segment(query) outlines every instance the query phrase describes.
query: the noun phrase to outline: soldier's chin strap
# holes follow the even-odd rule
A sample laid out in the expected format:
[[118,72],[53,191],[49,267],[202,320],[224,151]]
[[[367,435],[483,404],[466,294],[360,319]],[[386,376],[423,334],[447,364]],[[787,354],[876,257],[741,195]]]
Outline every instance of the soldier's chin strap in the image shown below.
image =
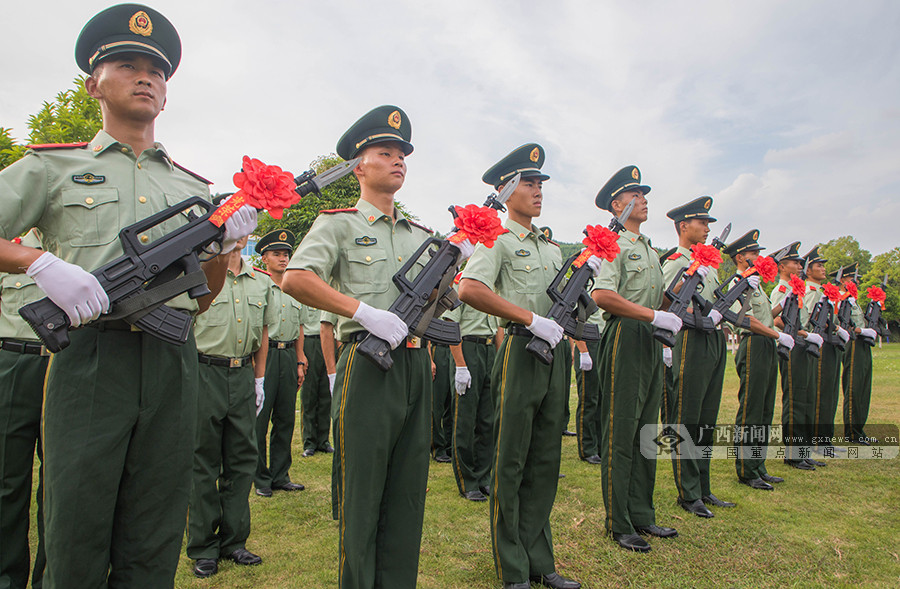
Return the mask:
[[446,311],[454,309],[460,304],[457,292],[452,288],[452,284],[455,277],[455,272],[456,264],[451,265],[452,271],[446,272],[442,278],[437,288],[438,296],[427,304],[423,309],[423,314],[421,319],[411,331],[416,336],[423,337],[433,318],[437,318]]

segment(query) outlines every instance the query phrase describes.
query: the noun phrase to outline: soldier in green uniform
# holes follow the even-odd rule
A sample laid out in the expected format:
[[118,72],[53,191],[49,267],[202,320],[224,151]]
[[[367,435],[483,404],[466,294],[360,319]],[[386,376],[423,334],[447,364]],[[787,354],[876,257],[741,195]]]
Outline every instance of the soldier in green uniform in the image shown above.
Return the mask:
[[[329,441],[329,434],[331,426],[331,384],[333,379],[329,375],[323,351],[326,343],[321,334],[324,325],[321,321],[323,314],[320,310],[304,306],[303,318],[304,348],[308,366],[301,390],[301,414],[303,445],[304,449],[302,457],[312,457],[316,451],[330,453],[334,451]],[[333,331],[330,332],[332,345],[333,349]]]
[[231,254],[224,286],[206,313],[197,318],[196,343],[199,361],[199,378],[202,394],[198,403],[196,440],[188,521],[187,556],[195,561],[194,574],[202,578],[217,574],[219,558],[227,558],[240,565],[259,565],[262,559],[245,548],[250,531],[249,494],[259,458],[254,433],[257,418],[263,407],[268,348],[268,329],[278,318],[271,281],[264,273],[256,271],[242,260],[240,249],[247,243],[243,239]]
[[445,318],[459,323],[462,339],[461,344],[449,347],[453,357],[452,374],[454,385],[452,441],[452,468],[460,494],[466,499],[477,502],[486,501],[489,492],[492,449],[493,414],[490,379],[496,353],[497,321],[495,317],[486,314],[462,302],[459,307],[444,314]]
[[[834,434],[834,420],[840,385],[840,371],[843,351],[836,345],[826,340],[820,348],[820,358],[814,359],[813,379],[812,444],[820,450],[829,444]],[[803,300],[812,321],[812,313],[817,303],[824,295],[823,287],[828,278],[825,268],[826,259],[821,255],[820,246],[816,245],[804,258],[809,261],[807,271],[807,293]],[[836,327],[835,332],[845,343],[849,340],[849,333],[836,324],[835,313],[838,307],[834,306],[832,316]],[[809,459],[812,464],[818,466],[825,466],[824,462]]]
[[[561,250],[531,223],[540,214],[542,205],[542,182],[550,177],[541,171],[545,156],[542,146],[530,143],[515,149],[486,172],[481,179],[499,190],[518,173],[522,180],[506,203],[509,218],[504,226],[508,231],[498,237],[492,248],[479,245],[463,272],[460,288],[460,300],[480,311],[499,317],[505,328],[505,336],[491,374],[494,409],[494,451],[490,491],[491,537],[496,571],[505,588],[528,588],[529,580],[549,587],[576,588],[581,584],[556,574],[549,518],[557,491],[565,399],[566,370],[562,327],[543,316],[549,311],[551,302],[545,291],[562,266]],[[554,348],[551,366],[545,365],[524,349],[533,336],[541,337]]]
[[[170,345],[119,320],[94,322],[69,334],[71,345],[53,357],[48,370],[43,418],[45,539],[47,563],[45,587],[70,586],[73,582],[92,587],[171,587],[184,531],[189,492],[197,397],[197,356],[192,335],[184,346]],[[109,308],[109,298],[89,272],[124,254],[117,236],[121,229],[194,195],[208,198],[208,183],[174,163],[166,149],[154,139],[154,123],[165,102],[167,82],[180,61],[181,47],[176,30],[164,16],[147,7],[125,3],[102,11],[84,27],[76,44],[76,62],[87,74],[86,91],[99,102],[104,126],[88,144],[36,146],[19,161],[0,172],[0,238],[10,238],[37,226],[46,252],[42,253],[0,239],[0,271],[28,274],[67,315],[73,328],[93,321]],[[212,294],[193,301],[183,294],[167,303],[170,307],[195,314],[207,307],[224,280],[226,257],[219,256],[203,265]],[[256,211],[247,205],[227,220],[222,252],[228,252],[256,226]],[[188,222],[186,215],[178,215],[138,236],[146,244]]]
[[[815,470],[815,466],[807,461],[811,436],[814,386],[812,357],[807,351],[808,343],[822,344],[821,336],[806,331],[809,319],[804,297],[803,304],[799,305],[799,324],[798,337],[788,359],[779,359],[782,394],[782,426],[787,448],[784,463],[801,470]],[[788,251],[779,262],[779,281],[771,295],[772,311],[777,329],[781,330],[785,327],[780,316],[783,300],[793,292],[789,284],[791,276],[799,276],[802,270],[802,258],[799,253],[800,242],[793,242],[783,249]]]
[[[844,435],[847,441],[869,445],[868,437],[863,431],[868,415],[872,384],[872,347],[858,337],[849,342],[843,357],[843,373],[842,378]],[[855,298],[850,296],[852,312],[851,316],[855,333],[875,340],[877,336],[875,330],[867,327],[863,312]],[[858,281],[858,261],[845,269],[842,279],[843,291],[849,293],[847,283]]]
[[[261,257],[270,277],[272,322],[267,325],[269,351],[266,357],[264,402],[256,421],[256,442],[259,456],[255,478],[256,494],[266,497],[272,496],[272,490],[297,491],[305,489],[303,485],[291,481],[289,474],[291,463],[291,443],[294,431],[298,386],[303,383],[307,362],[304,327],[301,321],[303,307],[299,302],[283,293],[280,286],[294,246],[294,233],[279,229],[264,235],[257,243],[255,249]],[[267,460],[267,432],[269,440]],[[271,420],[271,432],[267,431]]]
[[[735,423],[735,444],[739,447],[736,462],[736,472],[740,482],[757,490],[774,490],[772,483],[783,483],[783,478],[769,475],[765,466],[766,453],[770,427],[773,419],[778,365],[775,345],[780,344],[790,348],[794,346],[793,338],[786,334],[776,331],[769,298],[759,286],[759,275],[752,275],[749,280],[752,290],[747,293],[750,303],[749,315],[750,329],[736,328],[741,341],[734,361],[740,381],[738,396],[739,406]],[[759,230],[753,229],[726,246],[722,253],[731,257],[739,273],[745,272],[759,258],[762,248],[758,243]],[[741,305],[736,302],[733,310],[739,313]]]
[[[431,233],[408,219],[394,206],[394,194],[402,187],[407,170],[405,158],[412,152],[410,121],[404,112],[396,106],[384,105],[365,114],[338,140],[337,153],[345,159],[362,158],[354,171],[360,183],[361,197],[354,208],[322,212],[292,257],[284,284],[285,291],[307,305],[337,314],[337,336],[344,344],[337,366],[333,409],[335,440],[333,493],[339,524],[339,584],[341,588],[372,587],[408,588],[416,584],[429,459],[432,379],[430,356],[419,338],[410,337],[407,325],[387,309],[400,294],[391,278]],[[357,352],[358,343],[370,332],[392,346],[393,367],[385,372]]]
[[600,190],[595,200],[598,207],[619,216],[633,199],[637,201],[618,240],[620,251],[613,262],[603,264],[591,296],[605,312],[606,325],[600,345],[601,411],[601,457],[602,481],[607,531],[618,545],[629,550],[647,553],[651,547],[639,534],[668,538],[676,536],[677,530],[656,525],[652,498],[655,482],[656,461],[644,457],[640,452],[641,429],[645,425],[658,423],[663,383],[662,346],[652,335],[655,326],[677,333],[681,328],[681,318],[660,309],[664,302],[664,283],[658,255],[647,236],[640,233],[640,227],[648,218],[647,194],[651,188],[641,184],[641,175],[637,166],[627,166],[616,173]]
[[[45,295],[28,275],[0,273],[0,417],[0,502],[0,527],[4,536],[0,548],[0,587],[26,587],[30,569],[29,532],[30,509],[35,449],[39,462],[44,461],[40,435],[40,426],[43,401],[43,388],[49,355],[31,328],[18,314],[18,309],[23,305],[42,299]],[[38,542],[34,556],[34,565],[31,574],[33,588],[41,588],[45,565],[43,512],[41,499],[43,491],[43,469],[38,470],[36,527]],[[26,247],[41,248],[40,240],[33,229],[21,239],[13,240]]]
[[451,455],[453,428],[453,380],[451,372],[453,365],[453,357],[447,345],[431,343],[432,360],[435,365],[435,373],[433,385],[432,432],[432,440],[431,449],[434,460],[441,463],[451,463]]
[[[718,311],[710,310],[709,315],[716,327],[711,333],[698,329],[684,329],[677,334],[672,352],[672,387],[666,404],[668,408],[667,423],[680,426],[697,449],[711,444],[721,399],[726,359],[726,343],[720,324],[722,317]],[[717,220],[708,214],[714,201],[710,196],[702,196],[668,212],[667,216],[674,221],[679,244],[674,252],[662,262],[664,284],[671,284],[680,270],[688,268],[691,264],[691,246],[706,242],[710,230],[708,225]],[[691,458],[683,455],[677,450],[672,453],[673,473],[678,495],[678,504],[687,511],[695,515],[708,518],[714,515],[706,505],[726,508],[735,507],[734,503],[722,501],[713,494],[710,485],[710,458]],[[696,271],[704,275],[697,292],[708,301],[715,301],[713,293],[719,285],[717,273],[713,268],[701,266]],[[701,313],[692,303],[692,312]],[[674,290],[680,290],[681,283]]]
[[[600,465],[601,461],[599,449],[600,440],[599,436],[601,427],[600,418],[600,405],[601,393],[599,369],[600,341],[576,341],[575,345],[579,352],[579,360],[575,370],[578,399],[576,411],[576,429],[579,458],[591,464]],[[591,315],[587,322],[598,326],[598,330],[602,335],[605,324],[603,313],[598,311]]]

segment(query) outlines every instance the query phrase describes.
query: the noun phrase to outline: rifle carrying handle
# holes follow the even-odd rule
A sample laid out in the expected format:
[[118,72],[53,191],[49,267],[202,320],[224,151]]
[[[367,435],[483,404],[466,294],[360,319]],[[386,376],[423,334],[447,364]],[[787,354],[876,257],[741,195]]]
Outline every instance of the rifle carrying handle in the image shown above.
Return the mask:
[[19,314],[32,328],[47,349],[52,353],[56,353],[67,347],[70,342],[68,335],[70,324],[69,319],[65,312],[48,298],[45,298],[25,305],[19,309]]

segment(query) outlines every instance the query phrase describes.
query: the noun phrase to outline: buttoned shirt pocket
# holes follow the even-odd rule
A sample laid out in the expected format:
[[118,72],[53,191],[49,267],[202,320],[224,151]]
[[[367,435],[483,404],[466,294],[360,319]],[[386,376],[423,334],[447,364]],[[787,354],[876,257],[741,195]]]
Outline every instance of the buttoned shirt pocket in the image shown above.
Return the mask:
[[253,327],[264,325],[263,315],[266,308],[266,300],[264,295],[248,295],[247,300],[249,311],[249,318]]
[[222,326],[227,325],[229,321],[233,316],[233,311],[228,297],[230,293],[220,293],[212,302],[208,310],[201,315],[203,322],[211,326]]
[[646,260],[641,259],[637,260],[625,260],[623,265],[624,271],[624,289],[626,293],[633,293],[641,290],[647,288],[649,277],[648,264]]
[[86,187],[84,188],[66,188],[61,191],[61,202],[63,206],[63,218],[60,241],[69,243],[72,247],[90,247],[108,244],[116,238],[120,228],[119,205],[119,191],[113,187]]
[[361,247],[347,249],[348,273],[346,284],[348,289],[351,293],[359,295],[385,292],[389,287],[392,274],[387,263],[387,256],[384,249],[371,247]]
[[543,292],[548,285],[543,284],[536,272],[539,267],[540,261],[535,259],[527,259],[514,259],[510,261],[511,275],[516,292],[524,294],[534,294]]

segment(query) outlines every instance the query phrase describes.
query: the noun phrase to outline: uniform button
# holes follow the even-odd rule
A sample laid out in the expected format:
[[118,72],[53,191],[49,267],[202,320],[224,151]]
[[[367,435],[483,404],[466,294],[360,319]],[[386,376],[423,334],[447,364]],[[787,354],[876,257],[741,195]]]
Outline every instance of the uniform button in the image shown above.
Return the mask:
[[240,323],[242,322],[242,319],[241,318],[237,318],[237,322]]
[[282,304],[283,308],[287,306],[284,304],[283,305]]
[[237,304],[240,303],[240,299],[235,299],[235,303]]
[[237,284],[237,280],[234,280],[233,283],[234,284],[236,285]]
[[372,260],[371,256],[366,256],[366,258],[365,258],[367,262],[370,262]]
[[141,163],[137,163],[137,167],[138,169],[142,169],[142,167]]
[[282,322],[285,322],[287,320],[283,319],[282,318]]
[[16,282],[15,285],[17,287],[21,287],[21,282]]
[[94,146],[93,151],[98,152],[102,150],[103,148],[103,146],[98,144],[99,145]]
[[548,268],[548,266],[544,266],[544,269],[547,270]]
[[121,149],[122,153],[126,153],[130,150],[126,147],[122,147]]
[[526,270],[530,270],[531,268],[531,266],[529,265],[527,265],[525,266]]
[[147,202],[147,198],[144,196],[140,196],[138,200],[140,202],[138,203],[144,204]]
[[140,238],[141,243],[143,243],[145,244],[149,242],[149,236],[145,235],[141,235]]
[[90,205],[94,203],[94,199],[90,197],[88,197],[85,199],[85,203],[89,205]]
[[402,256],[398,256],[398,261],[401,261],[402,263]]
[[242,343],[242,339],[239,339],[238,342],[239,344]]
[[525,236],[525,234],[524,233],[520,233],[519,236],[519,238],[524,238]]

